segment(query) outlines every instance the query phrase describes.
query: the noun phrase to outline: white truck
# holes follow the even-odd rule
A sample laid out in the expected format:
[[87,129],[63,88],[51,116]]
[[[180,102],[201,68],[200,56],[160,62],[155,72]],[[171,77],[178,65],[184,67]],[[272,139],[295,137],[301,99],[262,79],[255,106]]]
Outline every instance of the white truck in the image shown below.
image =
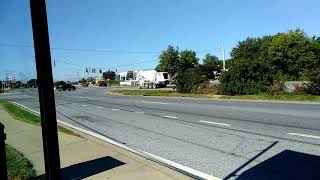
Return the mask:
[[138,70],[135,77],[136,85],[140,88],[150,88],[154,89],[160,87],[166,87],[167,84],[169,84],[169,74],[166,72],[158,72],[155,70]]

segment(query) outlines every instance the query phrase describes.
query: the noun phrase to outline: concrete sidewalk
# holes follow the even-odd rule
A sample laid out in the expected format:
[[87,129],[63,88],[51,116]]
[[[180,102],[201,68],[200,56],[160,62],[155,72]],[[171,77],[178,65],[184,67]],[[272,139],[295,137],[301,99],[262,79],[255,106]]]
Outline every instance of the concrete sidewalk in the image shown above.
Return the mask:
[[[79,137],[59,132],[60,161],[63,175],[63,179],[120,179],[118,180],[127,179],[191,179],[191,178],[180,173],[137,155],[98,139],[80,132],[74,131],[82,137]],[[4,124],[7,137],[6,143],[12,146],[25,155],[33,164],[36,171],[40,178],[43,178],[44,170],[44,165],[42,143],[41,128],[38,126],[13,119],[9,114],[0,107],[0,122]]]

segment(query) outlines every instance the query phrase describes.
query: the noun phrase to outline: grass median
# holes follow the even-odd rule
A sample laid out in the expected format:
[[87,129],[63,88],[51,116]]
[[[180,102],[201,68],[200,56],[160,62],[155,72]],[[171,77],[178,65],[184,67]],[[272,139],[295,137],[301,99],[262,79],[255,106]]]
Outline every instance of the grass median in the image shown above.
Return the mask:
[[[29,123],[37,125],[40,125],[40,117],[14,104],[6,101],[0,101],[0,105],[4,108],[2,109],[6,110],[14,119]],[[58,125],[57,127],[59,131],[67,134],[76,136],[80,137],[80,135],[62,126]]]
[[5,150],[6,151],[7,165],[8,179],[17,180],[33,179],[36,175],[36,173],[31,162],[23,156],[20,152],[8,145],[6,145]]
[[250,95],[228,96],[224,95],[207,94],[185,93],[179,93],[175,91],[167,90],[112,90],[111,92],[113,93],[125,95],[140,96],[156,96],[177,97],[185,97],[198,98],[219,99],[228,99],[249,100],[264,100],[285,101],[307,101],[320,102],[320,96],[306,95],[292,95],[288,94],[284,95],[270,95],[268,94]]
[[206,97],[208,98],[217,96],[218,95],[204,94],[186,93],[179,93],[175,91],[169,90],[112,90],[111,92],[113,93],[125,95],[142,96],[159,96],[176,97],[190,97],[199,98]]

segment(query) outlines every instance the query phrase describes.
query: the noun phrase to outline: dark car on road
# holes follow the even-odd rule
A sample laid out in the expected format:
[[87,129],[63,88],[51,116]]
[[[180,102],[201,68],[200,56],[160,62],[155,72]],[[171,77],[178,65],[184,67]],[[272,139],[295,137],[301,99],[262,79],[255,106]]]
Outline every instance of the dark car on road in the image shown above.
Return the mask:
[[56,89],[56,90],[60,91],[64,91],[69,90],[69,91],[77,89],[75,88],[76,87],[70,84],[61,84],[63,85],[58,85]]
[[107,87],[108,86],[107,82],[103,81],[102,81],[98,83],[98,86],[101,87]]

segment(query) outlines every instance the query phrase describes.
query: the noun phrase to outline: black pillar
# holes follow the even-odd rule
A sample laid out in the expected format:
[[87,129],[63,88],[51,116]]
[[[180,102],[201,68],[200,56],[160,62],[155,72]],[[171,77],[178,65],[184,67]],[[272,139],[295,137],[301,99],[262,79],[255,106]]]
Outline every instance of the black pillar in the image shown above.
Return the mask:
[[3,180],[7,180],[7,174],[6,157],[5,146],[6,134],[4,132],[4,126],[1,122],[0,125],[0,179]]
[[46,177],[47,180],[60,180],[61,176],[59,150],[56,115],[55,102],[53,87],[53,82],[49,39],[47,19],[46,8],[45,0],[30,0],[30,4],[32,23],[35,56],[36,60],[37,78],[37,83],[38,87],[40,108],[43,143]]

